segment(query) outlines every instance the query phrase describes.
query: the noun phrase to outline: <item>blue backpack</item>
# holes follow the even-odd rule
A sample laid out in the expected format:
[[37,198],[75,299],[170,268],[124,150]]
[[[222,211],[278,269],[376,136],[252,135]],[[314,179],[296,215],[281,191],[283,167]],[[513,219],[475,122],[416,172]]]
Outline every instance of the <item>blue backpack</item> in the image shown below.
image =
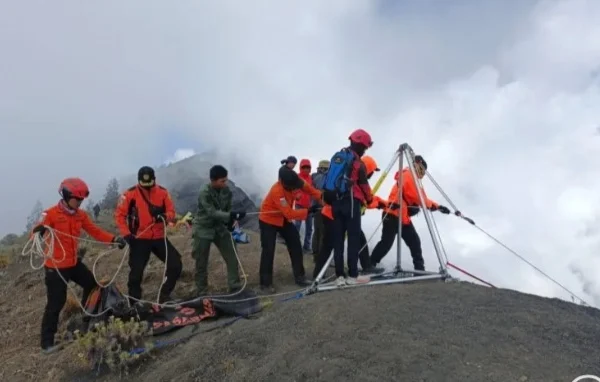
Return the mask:
[[338,197],[351,191],[353,181],[350,177],[352,172],[355,155],[349,149],[342,149],[342,150],[334,154],[330,162],[330,166],[325,179],[323,187],[323,191],[331,195],[335,194]]

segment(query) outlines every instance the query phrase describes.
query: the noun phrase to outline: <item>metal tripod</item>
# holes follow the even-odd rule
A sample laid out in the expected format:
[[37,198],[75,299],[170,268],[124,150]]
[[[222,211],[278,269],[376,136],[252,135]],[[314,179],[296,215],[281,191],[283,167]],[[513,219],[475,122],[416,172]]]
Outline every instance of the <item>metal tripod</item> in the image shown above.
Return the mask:
[[374,275],[369,282],[365,283],[340,287],[332,285],[320,284],[334,256],[333,251],[310,288],[309,287],[308,293],[351,287],[399,283],[404,283],[438,279],[443,280],[449,277],[444,260],[446,256],[444,248],[441,244],[441,239],[433,221],[432,213],[427,207],[421,181],[417,174],[415,163],[415,155],[413,150],[406,142],[399,147],[392,160],[383,173],[387,174],[396,162],[398,165],[399,176],[398,183],[398,200],[400,204],[403,199],[403,171],[405,158],[413,178],[417,184],[420,206],[423,212],[439,263],[439,271],[435,272],[412,270],[402,270],[401,261],[402,248],[401,244],[402,230],[402,214],[399,213],[396,266],[392,272],[381,275]]

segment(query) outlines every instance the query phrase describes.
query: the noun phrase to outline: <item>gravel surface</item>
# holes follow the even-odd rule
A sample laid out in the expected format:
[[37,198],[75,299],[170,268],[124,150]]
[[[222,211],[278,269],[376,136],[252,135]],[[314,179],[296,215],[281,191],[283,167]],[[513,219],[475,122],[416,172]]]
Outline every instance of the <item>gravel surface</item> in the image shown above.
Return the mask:
[[240,321],[229,328],[197,336],[185,344],[161,353],[157,362],[146,365],[130,380],[177,381],[509,381],[571,381],[577,376],[588,373],[600,374],[598,343],[600,336],[600,311],[553,299],[547,299],[505,290],[495,290],[466,283],[438,283],[378,286],[326,292],[278,304],[255,320]]

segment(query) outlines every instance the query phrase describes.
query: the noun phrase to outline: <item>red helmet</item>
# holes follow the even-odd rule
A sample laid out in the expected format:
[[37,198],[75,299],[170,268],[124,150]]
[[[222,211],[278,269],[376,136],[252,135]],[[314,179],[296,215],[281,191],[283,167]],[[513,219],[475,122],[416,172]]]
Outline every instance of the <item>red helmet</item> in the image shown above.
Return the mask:
[[83,200],[89,196],[89,189],[87,185],[84,181],[79,178],[67,178],[62,181],[59,187],[59,193],[65,201],[67,201],[73,198]]
[[371,147],[373,143],[370,134],[365,131],[366,130],[359,129],[357,130],[356,130],[351,134],[349,138],[351,142],[364,145],[367,149]]

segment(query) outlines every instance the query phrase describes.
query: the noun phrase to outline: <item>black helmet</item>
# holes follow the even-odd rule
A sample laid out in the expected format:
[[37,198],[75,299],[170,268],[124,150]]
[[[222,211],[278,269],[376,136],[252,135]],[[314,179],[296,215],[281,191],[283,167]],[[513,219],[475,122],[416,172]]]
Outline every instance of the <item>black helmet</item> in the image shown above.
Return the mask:
[[297,173],[291,169],[284,166],[282,166],[279,171],[279,179],[282,184],[284,188],[291,190],[299,189],[303,187],[304,183],[299,177]]
[[155,174],[154,169],[148,166],[144,166],[139,169],[138,174],[138,182],[141,186],[146,187],[151,187],[155,185]]
[[422,165],[425,170],[427,170],[427,164],[423,157],[420,155],[416,155],[414,160],[416,164],[418,164]]

